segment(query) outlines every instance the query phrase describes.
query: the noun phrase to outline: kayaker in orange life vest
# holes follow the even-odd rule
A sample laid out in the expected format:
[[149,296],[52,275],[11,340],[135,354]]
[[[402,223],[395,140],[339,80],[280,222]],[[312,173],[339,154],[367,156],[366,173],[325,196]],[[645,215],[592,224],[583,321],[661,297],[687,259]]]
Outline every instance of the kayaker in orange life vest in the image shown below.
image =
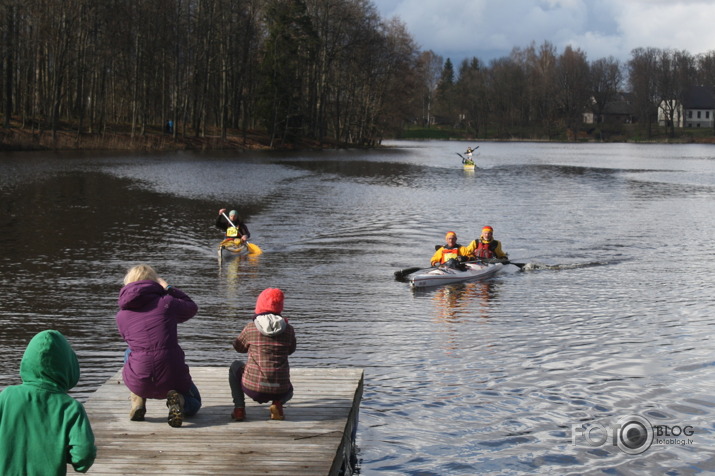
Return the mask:
[[467,247],[468,254],[470,257],[487,259],[494,258],[508,258],[508,254],[503,251],[501,247],[501,242],[493,239],[493,228],[490,226],[485,226],[482,230],[481,236],[470,243]]
[[460,245],[457,242],[457,236],[455,232],[450,231],[445,235],[446,244],[436,250],[430,261],[432,266],[445,265],[452,267],[458,267],[458,264],[468,260],[469,254],[468,248]]

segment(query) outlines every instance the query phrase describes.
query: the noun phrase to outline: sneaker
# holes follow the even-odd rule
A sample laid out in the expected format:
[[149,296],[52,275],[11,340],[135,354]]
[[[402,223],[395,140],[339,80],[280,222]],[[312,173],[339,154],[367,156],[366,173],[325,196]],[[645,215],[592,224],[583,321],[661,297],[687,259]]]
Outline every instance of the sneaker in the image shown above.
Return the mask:
[[231,415],[231,418],[235,421],[243,421],[245,418],[245,408],[241,408],[235,407]]
[[270,420],[285,420],[283,409],[283,404],[279,401],[274,401],[270,407]]
[[167,395],[167,406],[169,410],[168,420],[168,424],[172,427],[180,427],[182,426],[184,414],[183,413],[183,406],[182,397],[179,393],[174,390],[170,390]]

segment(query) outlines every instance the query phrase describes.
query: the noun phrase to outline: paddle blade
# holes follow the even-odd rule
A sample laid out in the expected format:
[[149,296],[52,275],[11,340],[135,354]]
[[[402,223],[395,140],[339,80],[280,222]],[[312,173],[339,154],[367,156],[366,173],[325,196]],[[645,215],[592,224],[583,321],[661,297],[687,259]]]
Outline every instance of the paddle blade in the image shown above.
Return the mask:
[[517,263],[509,261],[508,261],[504,264],[511,264],[516,266],[522,269],[526,266],[527,266],[528,263]]
[[249,254],[254,255],[259,255],[263,253],[259,246],[256,245],[252,243],[246,242],[249,252]]
[[425,268],[421,267],[413,267],[411,268],[406,268],[401,270],[395,271],[394,275],[396,280],[398,281],[405,282],[407,281],[407,277],[408,275],[413,273]]
[[506,258],[492,258],[490,259],[481,259],[480,261],[484,262],[485,263],[501,263],[505,265],[509,265],[510,264],[518,267],[522,269],[529,263],[523,263],[513,262],[509,260]]

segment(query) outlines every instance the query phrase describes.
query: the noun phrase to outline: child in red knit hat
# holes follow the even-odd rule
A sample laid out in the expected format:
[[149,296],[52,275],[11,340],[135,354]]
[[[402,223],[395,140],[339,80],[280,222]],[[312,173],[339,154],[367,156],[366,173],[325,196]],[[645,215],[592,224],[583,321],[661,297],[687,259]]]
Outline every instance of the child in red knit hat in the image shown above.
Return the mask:
[[278,288],[266,288],[257,298],[254,319],[246,325],[238,337],[234,338],[233,347],[238,353],[248,353],[246,363],[240,360],[233,361],[229,371],[229,380],[234,406],[232,418],[238,422],[245,418],[245,394],[259,403],[273,402],[270,408],[270,418],[276,420],[284,420],[283,405],[293,397],[293,387],[291,383],[288,357],[296,350],[296,340],[293,327],[281,315],[284,305],[284,293]]

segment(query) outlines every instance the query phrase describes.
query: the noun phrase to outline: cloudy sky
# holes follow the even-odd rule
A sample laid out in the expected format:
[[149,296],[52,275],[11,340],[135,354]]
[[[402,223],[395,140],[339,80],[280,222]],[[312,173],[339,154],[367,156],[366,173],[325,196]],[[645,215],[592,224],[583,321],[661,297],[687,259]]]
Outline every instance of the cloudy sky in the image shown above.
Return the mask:
[[632,49],[640,47],[670,48],[687,51],[694,55],[715,50],[715,0],[428,0],[372,0],[384,20],[397,17],[405,24],[421,50],[431,50],[458,65],[462,59],[476,57],[488,63],[492,59],[508,56],[513,47],[526,48],[534,41],[538,47],[545,41],[551,42],[560,54],[567,44],[586,52],[589,61],[611,56],[622,61],[628,61]]

